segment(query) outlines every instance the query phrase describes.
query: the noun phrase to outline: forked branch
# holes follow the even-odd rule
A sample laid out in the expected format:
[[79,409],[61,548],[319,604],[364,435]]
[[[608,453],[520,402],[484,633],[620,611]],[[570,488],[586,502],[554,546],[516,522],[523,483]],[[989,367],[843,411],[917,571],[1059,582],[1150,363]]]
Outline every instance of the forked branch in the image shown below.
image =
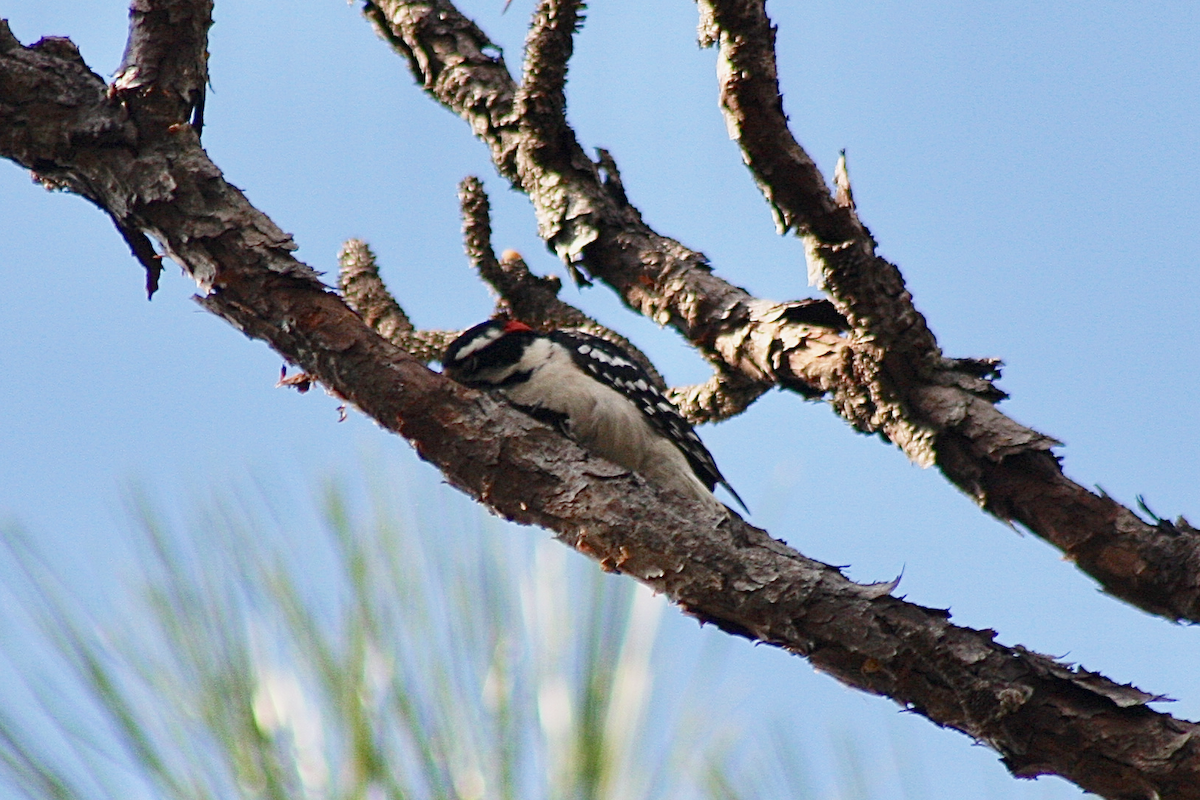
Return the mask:
[[[567,65],[547,66],[549,56],[569,57],[573,4],[545,1],[536,13],[526,74],[552,76],[534,82],[548,99],[526,115],[516,99],[522,92],[497,59],[486,69],[467,70],[461,65],[496,47],[448,1],[367,0],[364,11],[383,37],[407,59],[419,83],[444,105],[468,119],[490,150],[499,173],[532,199],[542,237],[574,272],[599,279],[615,289],[630,308],[678,330],[718,367],[713,396],[739,397],[731,411],[776,385],[808,397],[827,397],[832,408],[858,431],[883,435],[919,464],[936,465],[950,481],[997,519],[1020,523],[1061,550],[1112,595],[1167,619],[1200,622],[1200,538],[1184,519],[1167,526],[1145,522],[1130,509],[1065,477],[1051,448],[1059,442],[1006,416],[994,404],[1005,396],[992,382],[998,361],[945,358],[906,289],[899,269],[874,253],[874,242],[851,204],[836,202],[816,167],[788,130],[776,77],[773,30],[760,0],[711,0],[700,4],[707,40],[721,44],[721,102],[750,167],[783,228],[797,231],[804,241],[812,275],[834,301],[771,302],[754,297],[714,275],[703,255],[648,228],[617,182],[604,179],[616,166],[610,155],[592,163],[566,122],[553,91]],[[704,418],[704,402],[682,402],[692,419]]]
[[[551,529],[560,540],[598,560],[602,567],[631,575],[721,629],[805,655],[818,668],[861,690],[883,695],[994,747],[1017,775],[1056,773],[1107,797],[1200,798],[1200,728],[1148,708],[1153,696],[1017,647],[998,645],[993,633],[950,625],[946,613],[891,597],[892,584],[858,586],[827,565],[812,561],[739,519],[654,489],[637,476],[587,454],[546,425],[427,369],[417,358],[382,338],[292,254],[293,242],[226,181],[201,148],[192,128],[140,127],[136,108],[126,117],[99,78],[62,44],[22,47],[0,24],[0,154],[33,170],[50,164],[54,180],[157,239],[205,292],[200,304],[254,338],[259,338],[388,429],[403,435],[456,486],[506,518]],[[763,324],[798,325],[785,306],[761,313]],[[635,229],[635,241],[655,242],[645,230]],[[112,130],[102,141],[84,132]]]

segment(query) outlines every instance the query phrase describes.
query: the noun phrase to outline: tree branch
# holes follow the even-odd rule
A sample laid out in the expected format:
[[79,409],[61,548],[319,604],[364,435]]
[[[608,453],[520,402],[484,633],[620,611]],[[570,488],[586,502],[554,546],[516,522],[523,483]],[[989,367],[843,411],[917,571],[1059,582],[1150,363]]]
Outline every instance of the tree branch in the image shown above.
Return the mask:
[[[983,378],[963,382],[963,362],[947,362],[906,288],[898,268],[874,253],[875,241],[857,217],[853,202],[839,203],[830,193],[816,167],[791,134],[782,106],[775,64],[774,31],[761,0],[700,0],[702,39],[720,46],[721,105],[732,135],[741,145],[744,160],[774,211],[780,230],[795,230],[804,242],[811,277],[829,293],[834,303],[851,323],[856,370],[872,384],[887,387],[871,394],[896,398],[891,414],[911,421],[930,457],[953,483],[1002,520],[1019,522],[1058,547],[1110,593],[1148,611],[1174,619],[1197,620],[1200,607],[1200,538],[1151,526],[1111,498],[1095,494],[1066,478],[1048,447],[1059,443],[1002,415],[991,403],[1003,398],[978,390]],[[839,165],[849,191],[843,155]]]
[[138,124],[170,126],[190,120],[198,137],[202,131],[205,94],[208,82],[207,59],[207,33],[212,24],[213,0],[135,0],[130,9],[130,26],[125,53],[112,85],[113,94],[125,98],[137,93],[139,101],[132,106],[140,116]]
[[[535,276],[517,251],[507,250],[498,260],[491,243],[490,204],[481,182],[473,176],[462,180],[459,189],[466,254],[481,276],[499,295],[495,315],[517,318],[536,327],[547,329],[567,328],[584,330],[619,345],[638,361],[655,382],[694,424],[717,421],[739,414],[770,386],[759,382],[747,382],[740,375],[718,374],[702,385],[670,388],[644,353],[629,340],[559,298],[562,283],[555,277]],[[417,331],[381,279],[373,253],[364,241],[348,239],[339,255],[339,285],[345,300],[375,331],[425,362],[436,361],[457,332]]]
[[1153,696],[1028,651],[995,644],[993,632],[952,626],[947,614],[901,601],[888,594],[894,584],[856,585],[833,568],[808,559],[733,515],[723,519],[595,458],[519,412],[422,368],[412,357],[373,334],[331,295],[269,275],[263,283],[247,282],[204,298],[202,304],[256,338],[261,338],[391,430],[403,435],[456,486],[507,518],[552,529],[560,540],[597,560],[606,569],[629,574],[665,594],[691,614],[737,635],[787,648],[855,688],[890,697],[940,724],[954,727],[998,750],[1015,775],[1058,774],[1107,797],[1200,798],[1200,727],[1147,709]]
[[374,254],[365,242],[355,239],[346,240],[338,255],[339,267],[339,287],[348,306],[355,310],[367,325],[386,339],[425,363],[439,360],[446,347],[461,331],[416,330],[403,310],[388,290],[379,274]]
[[[832,294],[836,311],[823,302],[777,303],[758,299],[713,275],[704,256],[648,228],[619,186],[601,177],[612,157],[591,163],[552,101],[539,105],[536,113],[514,120],[515,83],[496,63],[475,82],[460,65],[493,44],[447,0],[431,3],[367,0],[364,12],[384,38],[409,60],[416,78],[437,100],[469,120],[477,135],[489,146],[498,171],[533,201],[542,237],[574,271],[583,269],[613,287],[630,307],[661,324],[671,324],[711,360],[752,388],[779,386],[809,397],[822,396],[858,431],[884,435],[919,464],[936,465],[957,486],[997,519],[1021,524],[1060,549],[1113,596],[1168,619],[1200,622],[1200,540],[1182,519],[1171,534],[1138,518],[1131,510],[1066,478],[1051,450],[1058,442],[1003,415],[993,404],[1006,396],[990,382],[997,362],[944,358],[894,266],[874,255],[874,243],[851,205],[836,203],[811,160],[786,129],[774,66],[773,32],[758,0],[704,2],[702,29],[722,44],[722,60],[738,66],[722,73],[722,102],[743,150],[782,227],[800,231],[819,281]],[[537,37],[564,39],[573,29],[554,1],[539,9]],[[538,65],[550,51],[569,56],[570,44],[538,46]],[[705,413],[684,401],[690,413]]]
[[[549,328],[570,328],[583,330],[618,345],[634,357],[689,421],[695,424],[719,421],[739,414],[771,386],[760,381],[747,381],[742,375],[719,372],[706,383],[687,387],[669,387],[648,357],[629,340],[558,298],[562,283],[555,277],[534,276],[520,255],[509,249],[499,261],[492,250],[489,203],[478,178],[469,177],[460,184],[460,197],[463,213],[467,254],[483,279],[493,287],[501,298],[497,311],[534,325]],[[614,164],[609,180],[620,186]]]
[[516,175],[517,128],[514,117],[514,100],[517,88],[496,45],[471,21],[446,0],[417,3],[364,3],[363,12],[380,36],[408,61],[411,70],[427,93],[467,121],[475,135],[488,144],[500,175],[511,178]]
[[[1158,797],[1170,800],[1200,798],[1200,726],[1146,708],[1155,697],[1025,650],[995,644],[994,633],[950,625],[947,614],[891,597],[894,583],[860,586],[834,568],[810,560],[738,518],[662,490],[583,450],[548,427],[482,393],[451,382],[377,334],[291,254],[293,243],[222,178],[191,131],[144,130],[127,120],[113,127],[115,111],[99,80],[62,44],[21,48],[0,23],[0,155],[25,164],[52,163],[56,180],[155,237],[207,293],[200,304],[272,347],[390,430],[403,435],[456,486],[508,519],[547,527],[567,544],[663,593],[694,615],[730,632],[785,648],[856,688],[883,695],[995,748],[1018,776],[1055,773],[1105,797]],[[101,129],[134,134],[116,143],[71,138],[73,131]],[[24,80],[43,70],[41,82]]]
[[510,316],[541,329],[573,328],[583,330],[618,345],[629,353],[646,371],[660,389],[666,391],[667,385],[652,363],[639,348],[623,336],[601,324],[572,305],[560,299],[561,282],[554,276],[546,277],[534,276],[523,259],[515,250],[506,250],[498,260],[491,245],[490,204],[481,182],[471,175],[460,183],[459,192],[466,252],[479,274],[495,291],[500,299],[495,310],[498,315]]

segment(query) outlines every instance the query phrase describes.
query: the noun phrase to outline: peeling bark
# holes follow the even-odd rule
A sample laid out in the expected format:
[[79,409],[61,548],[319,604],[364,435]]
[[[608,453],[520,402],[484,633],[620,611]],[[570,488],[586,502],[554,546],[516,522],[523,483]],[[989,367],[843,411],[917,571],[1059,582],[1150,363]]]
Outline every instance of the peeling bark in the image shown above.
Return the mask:
[[1167,620],[1200,622],[1200,539],[1182,518],[1169,531],[1139,519],[1131,510],[1066,478],[1052,449],[1060,442],[1005,416],[994,404],[1007,396],[993,384],[999,361],[945,357],[906,288],[898,268],[874,254],[875,243],[851,202],[837,202],[814,164],[788,130],[775,70],[774,33],[760,0],[703,0],[700,4],[702,41],[720,44],[721,101],[730,129],[782,230],[795,230],[803,240],[813,280],[829,292],[830,300],[783,303],[759,299],[715,276],[705,256],[649,228],[624,193],[611,154],[591,161],[562,117],[561,85],[567,70],[545,64],[547,54],[569,58],[575,22],[571,3],[545,2],[534,17],[525,74],[536,78],[534,88],[519,87],[500,61],[481,54],[499,49],[448,1],[367,0],[363,11],[382,37],[407,59],[417,80],[436,100],[465,118],[489,149],[498,172],[533,201],[542,237],[579,277],[599,279],[616,290],[630,308],[683,334],[718,369],[709,384],[672,394],[696,423],[740,412],[766,389],[778,386],[808,398],[821,397],[857,431],[884,436],[920,465],[935,466],[973,501],[1002,521],[1019,523],[1061,550],[1109,594]]
[[[1019,523],[1056,546],[1112,595],[1167,619],[1197,621],[1200,614],[1200,543],[1185,519],[1167,529],[1141,521],[1131,510],[1068,479],[1050,449],[1060,443],[1005,416],[993,405],[1006,396],[990,384],[998,364],[946,359],[907,290],[898,267],[875,254],[875,241],[856,215],[843,153],[838,172],[843,203],[830,194],[820,173],[788,129],[775,67],[774,32],[762,0],[699,0],[702,41],[719,45],[721,104],[732,137],[741,144],[744,160],[775,214],[781,231],[794,230],[804,243],[811,281],[824,289],[851,326],[853,374],[870,389],[864,403],[876,417],[871,420],[921,465],[936,463],[946,477],[1000,520]],[[842,413],[853,421],[856,412]]]
[[[385,427],[402,435],[454,485],[509,520],[546,527],[569,546],[668,595],[688,613],[738,635],[784,648],[857,689],[880,694],[994,748],[1016,775],[1057,774],[1107,798],[1200,798],[1200,726],[1149,709],[1154,696],[1018,647],[998,645],[992,631],[953,626],[946,613],[893,598],[894,583],[859,586],[828,565],[812,561],[737,517],[678,497],[586,452],[536,420],[427,369],[418,358],[383,338],[291,254],[295,244],[223,177],[201,148],[183,90],[167,125],[150,93],[110,91],[66,40],[46,40],[26,49],[0,23],[0,154],[35,171],[42,182],[79,193],[140,234],[151,237],[198,282],[203,306],[274,349]],[[775,304],[757,300],[713,277],[699,255],[648,231],[630,207],[616,207],[617,184],[596,183],[600,214],[581,223],[603,233],[584,248],[588,268],[624,253],[642,270],[641,257],[659,254],[657,282],[629,296],[677,319],[734,371],[781,385],[786,374],[810,390],[834,392],[819,379],[845,367],[814,367],[812,361],[848,359],[853,344],[826,303]],[[468,120],[481,121],[514,105],[470,82],[493,78],[503,63],[484,54],[478,29],[439,3],[396,9],[396,18],[436,31],[436,38],[408,52],[413,67],[428,70],[427,90],[452,90]],[[385,288],[371,284],[369,250],[348,246],[344,258],[367,283],[348,282],[344,290],[390,319],[396,331],[410,326],[399,307],[387,309]],[[510,122],[476,133],[510,155],[496,162],[516,175],[543,162],[535,146],[528,151]],[[942,403],[969,433],[976,418],[950,394],[926,401]],[[1007,478],[1033,475],[1042,491],[1055,486],[1036,460]],[[543,34],[562,37],[574,22],[547,14]],[[1197,532],[1157,521],[1158,535],[1183,539]],[[569,180],[590,181],[595,169],[579,162]],[[973,458],[976,439],[963,434],[962,457]],[[1030,447],[1021,446],[1005,465],[1031,458]],[[605,215],[614,209],[627,216],[624,229]],[[138,0],[138,8],[153,16],[154,0]],[[168,38],[140,52],[166,52]],[[1081,512],[1067,505],[1059,509],[1064,521]],[[170,37],[173,26],[161,26],[153,37]],[[553,95],[554,79],[541,86]]]

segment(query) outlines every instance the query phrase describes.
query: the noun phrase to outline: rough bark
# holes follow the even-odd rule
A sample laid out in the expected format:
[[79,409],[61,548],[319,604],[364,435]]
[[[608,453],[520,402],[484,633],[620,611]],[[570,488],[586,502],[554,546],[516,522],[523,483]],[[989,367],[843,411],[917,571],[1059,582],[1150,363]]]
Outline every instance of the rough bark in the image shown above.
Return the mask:
[[998,363],[947,360],[915,305],[898,268],[875,253],[875,240],[856,215],[843,153],[837,174],[842,201],[831,195],[819,171],[789,130],[777,79],[774,34],[763,0],[699,0],[701,41],[719,45],[720,102],[732,137],[739,142],[746,163],[772,209],[781,232],[793,230],[804,243],[811,281],[822,288],[850,323],[856,374],[873,388],[871,398],[889,398],[876,406],[894,405],[885,415],[902,421],[899,439],[883,422],[884,431],[919,463],[935,463],[952,482],[1000,519],[1019,523],[1059,548],[1112,594],[1155,614],[1196,622],[1200,599],[1200,539],[1187,521],[1147,523],[1108,496],[1092,492],[1067,478],[1049,446],[1059,443],[1006,417],[993,406],[1005,395],[988,390],[990,373]]
[[374,254],[365,242],[356,239],[346,240],[338,255],[339,269],[339,288],[347,305],[360,315],[366,324],[386,339],[426,363],[437,360],[460,331],[417,331],[406,314],[387,289],[379,273]]
[[[549,528],[563,542],[593,557],[606,569],[623,572],[666,594],[688,612],[725,630],[795,652],[849,685],[880,694],[995,748],[1016,775],[1058,774],[1093,792],[1112,798],[1200,798],[1200,729],[1149,708],[1152,695],[1026,650],[997,644],[993,632],[953,626],[945,613],[891,597],[892,584],[854,585],[835,568],[812,561],[740,519],[654,489],[636,476],[584,452],[549,427],[427,369],[417,358],[382,338],[292,254],[293,242],[228,183],[201,148],[185,102],[175,104],[175,122],[139,108],[159,92],[112,93],[66,40],[46,40],[26,49],[0,23],[0,155],[34,170],[42,181],[80,194],[143,235],[151,236],[206,292],[200,303],[254,338],[259,338],[385,427],[402,435],[453,484],[508,519]],[[139,8],[153,15],[155,3],[139,0]],[[170,37],[173,27],[164,25],[155,36]]]
[[997,519],[1019,523],[1055,546],[1113,596],[1166,619],[1200,622],[1200,535],[1184,520],[1146,522],[1126,507],[1065,477],[1052,448],[1059,442],[1009,418],[994,406],[1006,396],[992,383],[999,361],[945,358],[906,289],[898,268],[874,254],[874,240],[859,220],[846,183],[844,202],[833,197],[816,167],[788,130],[775,70],[774,33],[760,0],[701,2],[701,37],[720,44],[721,99],[729,125],[782,230],[795,230],[804,241],[812,275],[833,300],[782,303],[759,299],[715,276],[704,256],[650,229],[626,197],[610,154],[591,161],[564,120],[562,89],[576,21],[572,3],[543,3],[531,26],[523,85],[514,82],[492,42],[448,1],[367,0],[363,11],[383,38],[407,59],[419,84],[439,102],[464,118],[490,150],[498,172],[533,200],[542,237],[581,279],[596,278],[613,287],[631,308],[684,334],[718,369],[709,384],[677,395],[694,421],[707,421],[740,412],[755,398],[774,386],[821,398],[858,431],[885,436],[921,465],[935,465],[961,490]]

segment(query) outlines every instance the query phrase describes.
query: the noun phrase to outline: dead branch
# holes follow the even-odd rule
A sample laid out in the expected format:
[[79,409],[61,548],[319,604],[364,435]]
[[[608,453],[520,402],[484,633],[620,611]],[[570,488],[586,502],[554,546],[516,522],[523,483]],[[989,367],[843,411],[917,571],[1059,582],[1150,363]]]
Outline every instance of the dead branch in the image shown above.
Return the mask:
[[1004,416],[992,405],[1004,396],[989,394],[985,375],[964,381],[964,363],[946,361],[907,289],[897,267],[874,253],[875,240],[858,218],[853,203],[837,203],[813,163],[792,136],[782,106],[775,65],[774,32],[761,0],[700,0],[703,38],[721,47],[721,107],[752,174],[771,205],[781,230],[794,230],[804,243],[812,281],[824,288],[851,324],[856,373],[874,388],[870,393],[880,409],[891,403],[890,415],[907,421],[920,448],[904,447],[920,464],[933,460],[951,481],[1001,520],[1019,522],[1055,545],[1111,593],[1146,610],[1174,619],[1195,619],[1200,598],[1200,538],[1164,533],[1109,497],[1096,494],[1066,478],[1049,447],[1057,442]]
[[339,287],[346,304],[357,312],[366,324],[386,339],[425,363],[439,360],[447,346],[461,331],[416,330],[403,310],[386,287],[379,273],[374,254],[365,242],[355,239],[345,241],[338,255],[339,268]]
[[[204,153],[192,128],[140,127],[138,110],[116,108],[102,81],[61,41],[24,48],[0,25],[0,154],[31,169],[49,164],[56,185],[75,191],[151,236],[206,290],[199,303],[251,336],[260,339],[385,427],[404,436],[456,486],[509,520],[543,526],[608,569],[629,574],[668,596],[691,614],[733,633],[794,651],[851,686],[885,696],[995,748],[1018,775],[1055,773],[1106,797],[1200,798],[1200,727],[1147,708],[1154,696],[1025,650],[996,644],[993,632],[953,626],[945,613],[891,597],[894,583],[858,586],[832,567],[812,561],[740,519],[655,489],[638,477],[583,451],[551,429],[481,393],[448,381],[375,332],[291,254],[294,244],[229,184]],[[109,131],[100,142],[86,131]]]
[[[815,165],[787,130],[774,64],[774,36],[759,0],[702,3],[702,30],[722,47],[722,61],[741,66],[722,74],[722,101],[748,162],[783,228],[801,233],[817,278],[833,298],[836,311],[823,302],[779,303],[761,300],[713,275],[704,256],[648,228],[619,185],[603,177],[616,171],[610,155],[593,164],[563,119],[556,90],[566,67],[545,66],[546,53],[569,57],[574,6],[544,3],[531,34],[537,91],[519,89],[499,60],[481,55],[497,48],[448,1],[367,0],[363,11],[379,32],[409,63],[418,82],[438,101],[465,118],[489,148],[499,173],[532,199],[543,239],[567,264],[612,286],[632,309],[676,329],[722,369],[715,381],[729,394],[724,376],[737,374],[753,393],[774,386],[829,399],[831,407],[858,431],[885,435],[919,464],[936,465],[957,486],[997,519],[1019,523],[1056,546],[1111,594],[1166,619],[1200,621],[1200,537],[1164,533],[1109,497],[1097,495],[1066,477],[1051,450],[1058,442],[1003,415],[993,404],[1004,397],[977,360],[944,358],[895,267],[874,255],[874,242],[851,206],[835,201]],[[705,413],[685,400],[683,404],[698,419]],[[529,114],[514,99],[523,91]]]

